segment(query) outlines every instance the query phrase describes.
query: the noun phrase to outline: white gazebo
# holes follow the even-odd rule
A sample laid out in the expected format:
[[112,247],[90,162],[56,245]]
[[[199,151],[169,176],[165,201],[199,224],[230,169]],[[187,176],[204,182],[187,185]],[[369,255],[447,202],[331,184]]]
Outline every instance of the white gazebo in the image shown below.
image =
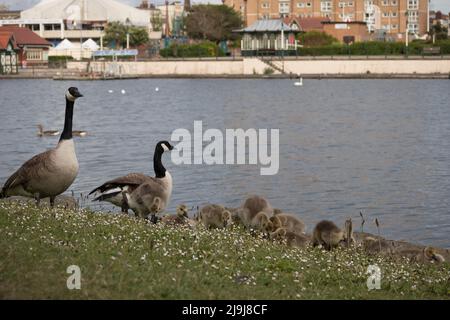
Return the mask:
[[241,44],[241,52],[243,56],[264,55],[295,55],[297,48],[297,42],[294,35],[300,31],[300,30],[292,28],[280,19],[266,19],[262,20],[258,20],[248,27],[233,32],[243,33]]

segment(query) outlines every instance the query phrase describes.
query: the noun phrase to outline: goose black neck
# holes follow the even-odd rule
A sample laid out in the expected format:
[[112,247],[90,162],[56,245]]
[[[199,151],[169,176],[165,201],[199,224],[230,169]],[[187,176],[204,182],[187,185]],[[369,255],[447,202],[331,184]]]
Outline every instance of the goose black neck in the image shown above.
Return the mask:
[[73,113],[74,101],[72,101],[67,98],[66,99],[66,104],[65,117],[64,128],[60,138],[60,142],[62,140],[67,140],[72,139],[72,127]]
[[166,170],[162,163],[161,159],[162,157],[162,152],[158,150],[158,148],[155,150],[153,162],[155,174],[156,178],[161,178],[165,177],[165,174]]

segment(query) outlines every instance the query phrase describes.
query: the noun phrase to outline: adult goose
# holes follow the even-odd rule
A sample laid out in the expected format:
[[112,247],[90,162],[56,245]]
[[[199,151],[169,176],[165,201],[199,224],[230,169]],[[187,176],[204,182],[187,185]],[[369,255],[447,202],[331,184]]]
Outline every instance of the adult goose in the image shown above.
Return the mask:
[[[143,217],[147,217],[150,211],[161,211],[166,207],[170,199],[172,188],[172,178],[170,174],[163,165],[161,160],[163,152],[172,150],[173,146],[167,141],[161,141],[156,144],[153,161],[155,177],[148,176],[141,173],[131,173],[127,175],[110,180],[91,191],[90,194],[97,192],[102,193],[93,201],[106,201],[120,207],[124,213],[128,212],[128,209],[132,209],[136,215]],[[155,210],[150,210],[153,206]]]
[[72,137],[72,125],[74,105],[76,99],[82,96],[76,87],[70,87],[66,93],[66,104],[64,128],[59,141],[56,147],[33,157],[27,161],[15,172],[11,176],[4,185],[0,193],[0,198],[2,198],[16,195],[35,198],[37,205],[39,205],[40,199],[50,197],[50,205],[53,207],[56,196],[66,191],[73,182],[77,176],[79,167]]

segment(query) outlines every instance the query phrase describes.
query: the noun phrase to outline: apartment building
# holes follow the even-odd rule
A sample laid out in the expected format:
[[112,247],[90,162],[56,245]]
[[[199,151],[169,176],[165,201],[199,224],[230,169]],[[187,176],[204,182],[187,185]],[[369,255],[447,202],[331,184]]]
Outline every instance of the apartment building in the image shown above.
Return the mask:
[[358,21],[367,23],[368,32],[377,32],[381,31],[398,38],[401,38],[408,28],[410,34],[415,34],[420,36],[427,32],[429,25],[428,13],[429,7],[429,0],[223,0],[225,4],[241,12],[247,26],[260,19],[273,19],[285,17],[309,18],[316,17],[323,17],[335,21],[351,22]]

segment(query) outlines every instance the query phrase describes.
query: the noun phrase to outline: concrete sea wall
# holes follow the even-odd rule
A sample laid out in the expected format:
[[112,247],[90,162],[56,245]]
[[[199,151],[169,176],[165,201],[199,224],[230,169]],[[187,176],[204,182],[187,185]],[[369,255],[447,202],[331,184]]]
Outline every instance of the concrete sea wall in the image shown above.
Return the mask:
[[[85,62],[72,61],[67,64],[67,70],[83,72],[87,71],[101,73],[126,76],[244,76],[262,75],[269,65],[257,58],[245,58],[237,60],[167,60],[119,62],[95,61],[89,63]],[[300,60],[273,60],[271,65],[276,66],[274,74],[279,76],[280,72],[277,69],[290,73],[306,75],[343,76],[375,74],[380,75],[446,75],[450,75],[450,59],[343,59],[339,60],[331,59],[327,60],[304,59]]]

